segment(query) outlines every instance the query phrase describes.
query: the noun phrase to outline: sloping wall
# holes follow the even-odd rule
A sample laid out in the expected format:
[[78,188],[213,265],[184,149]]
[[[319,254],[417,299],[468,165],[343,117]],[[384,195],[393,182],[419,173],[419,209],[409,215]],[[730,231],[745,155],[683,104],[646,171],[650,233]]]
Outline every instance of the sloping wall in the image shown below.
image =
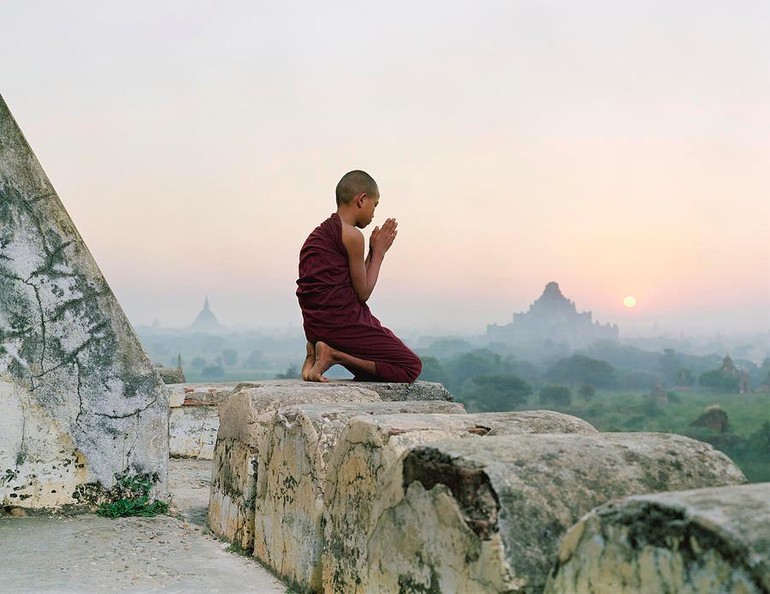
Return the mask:
[[25,507],[54,507],[83,501],[83,496],[111,486],[117,473],[158,475],[156,492],[165,493],[168,453],[168,393],[96,264],[5,103],[0,96],[0,499],[4,504]]

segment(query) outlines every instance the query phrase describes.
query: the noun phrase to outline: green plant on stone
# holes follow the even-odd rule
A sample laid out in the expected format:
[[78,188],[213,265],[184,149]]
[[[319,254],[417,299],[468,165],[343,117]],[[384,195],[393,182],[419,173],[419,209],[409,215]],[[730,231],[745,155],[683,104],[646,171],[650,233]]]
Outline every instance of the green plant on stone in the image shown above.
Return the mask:
[[97,511],[97,515],[113,518],[132,516],[153,516],[168,513],[168,503],[157,500],[150,501],[150,492],[153,486],[158,480],[157,474],[142,473],[132,475],[125,472],[115,475],[116,482],[109,492],[109,500],[101,504]]

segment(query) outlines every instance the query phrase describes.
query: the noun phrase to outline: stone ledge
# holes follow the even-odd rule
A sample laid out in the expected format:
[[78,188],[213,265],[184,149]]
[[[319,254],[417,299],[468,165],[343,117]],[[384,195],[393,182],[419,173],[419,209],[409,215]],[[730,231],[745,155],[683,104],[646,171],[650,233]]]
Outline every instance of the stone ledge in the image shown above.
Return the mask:
[[342,385],[313,384],[308,382],[291,381],[285,382],[272,382],[255,387],[242,387],[221,405],[219,412],[220,421],[213,456],[212,482],[208,517],[209,525],[214,533],[246,550],[251,550],[254,545],[254,507],[257,469],[269,443],[273,416],[276,410],[284,406],[312,403],[332,404],[381,402],[377,393],[354,384]]
[[597,433],[592,426],[578,418],[551,411],[526,411],[457,415],[430,414],[362,416],[352,419],[338,441],[329,462],[324,493],[324,532],[321,567],[324,592],[346,593],[367,591],[361,579],[365,569],[368,536],[371,529],[371,511],[373,503],[389,482],[401,482],[398,466],[399,457],[408,449],[429,443],[458,438],[476,439],[504,435],[534,433]]
[[745,483],[745,477],[728,458],[708,445],[681,436],[648,433],[598,434],[532,434],[447,441],[411,449],[400,460],[403,476],[395,473],[373,505],[366,572],[360,592],[367,592],[367,584],[375,584],[384,591],[399,591],[399,584],[445,592],[475,592],[542,591],[561,537],[583,514],[613,498],[659,491]]
[[427,401],[396,401],[353,404],[301,404],[282,407],[273,416],[266,451],[259,458],[254,503],[254,555],[300,590],[317,591],[321,588],[320,554],[324,543],[322,528],[324,493],[328,462],[338,444],[340,436],[352,421],[376,415],[394,415],[398,417],[425,416],[435,412],[437,416],[466,418],[465,409],[461,404],[439,400]]
[[693,490],[632,497],[602,506],[590,512],[568,531],[561,543],[557,563],[549,577],[545,593],[586,592],[593,594],[630,594],[638,592],[675,592],[685,594],[756,594],[770,592],[770,482],[749,485]]

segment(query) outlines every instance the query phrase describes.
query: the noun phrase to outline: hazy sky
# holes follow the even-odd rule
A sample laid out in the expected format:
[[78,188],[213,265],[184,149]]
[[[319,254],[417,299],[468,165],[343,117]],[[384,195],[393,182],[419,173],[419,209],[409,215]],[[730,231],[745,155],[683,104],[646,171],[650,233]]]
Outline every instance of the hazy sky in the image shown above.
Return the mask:
[[[132,2],[11,0],[0,5],[0,90],[132,322],[182,327],[194,319],[206,294],[222,323],[269,327],[302,324],[294,293],[298,250],[310,230],[334,210],[334,185],[346,170],[364,168],[378,180],[382,195],[375,222],[397,216],[400,236],[388,255],[371,304],[376,316],[396,330],[483,332],[487,323],[508,323],[513,312],[525,311],[551,280],[559,282],[563,293],[602,322],[618,323],[622,331],[650,327],[695,331],[770,330],[770,4],[765,0],[583,0],[304,2],[137,0]],[[628,294],[637,298],[635,309],[622,305]]]

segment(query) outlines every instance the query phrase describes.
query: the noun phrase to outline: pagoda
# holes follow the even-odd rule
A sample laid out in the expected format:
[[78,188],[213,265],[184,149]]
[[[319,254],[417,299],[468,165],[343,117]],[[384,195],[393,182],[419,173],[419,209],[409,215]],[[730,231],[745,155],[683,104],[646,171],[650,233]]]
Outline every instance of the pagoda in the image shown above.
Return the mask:
[[540,297],[532,304],[527,312],[514,313],[512,322],[505,325],[492,324],[487,326],[487,337],[493,341],[541,346],[547,342],[553,344],[563,344],[572,348],[582,347],[598,340],[617,340],[619,336],[618,325],[602,324],[592,321],[592,312],[578,312],[575,303],[563,295],[557,282],[548,282]]

